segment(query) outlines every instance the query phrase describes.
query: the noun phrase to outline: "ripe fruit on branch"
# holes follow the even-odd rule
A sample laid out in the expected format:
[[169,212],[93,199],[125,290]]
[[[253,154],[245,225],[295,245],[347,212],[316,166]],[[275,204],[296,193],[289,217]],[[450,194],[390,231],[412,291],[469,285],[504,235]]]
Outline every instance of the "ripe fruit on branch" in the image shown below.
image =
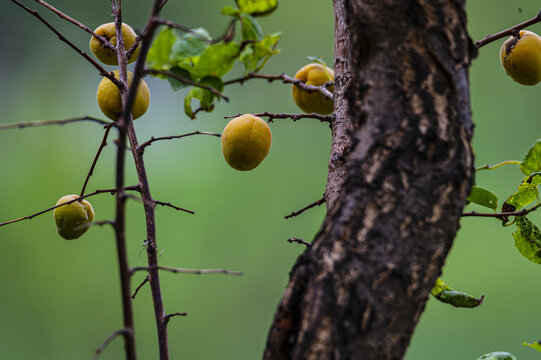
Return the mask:
[[[333,101],[325,98],[320,92],[312,92],[310,93],[293,84],[292,89],[292,95],[295,102],[305,113],[316,113],[326,115],[333,112]],[[320,86],[330,81],[334,81],[334,74],[333,70],[320,64],[312,63],[303,67],[296,73],[295,78],[304,81],[307,85]],[[331,92],[333,92],[333,86],[327,89]]]
[[[53,214],[57,229],[60,236],[67,240],[77,239],[86,232],[91,225],[94,219],[94,212],[90,203],[86,200],[72,202],[73,203],[55,208]],[[60,198],[56,204],[59,205],[78,198],[78,195],[67,195]]]
[[512,36],[505,41],[500,50],[500,55],[502,64],[507,74],[515,81],[524,85],[535,85],[541,81],[541,37],[531,31],[519,31],[519,38]]
[[[108,78],[104,77],[99,84],[97,92],[97,102],[102,112],[109,118],[116,121],[121,114],[123,110],[120,92],[117,86],[111,81]],[[135,101],[132,110],[132,116],[134,120],[142,116],[147,111],[150,100],[150,91],[145,81],[141,79],[137,89]],[[134,75],[133,73],[128,71],[128,86],[131,86]],[[113,72],[117,80],[119,77],[119,71],[117,70]]]
[[245,114],[232,119],[226,126],[222,134],[222,150],[225,160],[232,168],[242,171],[252,170],[262,162],[269,152],[272,139],[270,128],[264,120],[251,114]]
[[[118,65],[118,61],[117,54],[102,45],[102,44],[97,38],[93,36],[90,41],[90,48],[94,55],[103,63],[109,65]],[[107,23],[100,26],[94,31],[96,34],[106,38],[115,48],[117,44],[117,40],[115,24],[112,21],[111,23]],[[132,47],[136,40],[137,36],[133,29],[129,25],[122,23],[122,30],[124,46],[127,52]],[[128,60],[128,63],[132,63],[137,59],[140,48],[140,46],[138,46],[132,55]]]

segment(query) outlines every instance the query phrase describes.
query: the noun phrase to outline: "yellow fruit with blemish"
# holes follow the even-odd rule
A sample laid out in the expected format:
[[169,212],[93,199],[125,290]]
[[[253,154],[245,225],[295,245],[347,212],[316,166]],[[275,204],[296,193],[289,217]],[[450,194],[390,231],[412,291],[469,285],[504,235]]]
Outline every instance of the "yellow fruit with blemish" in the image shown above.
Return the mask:
[[[97,102],[102,112],[109,118],[116,121],[121,114],[123,110],[120,92],[117,86],[111,81],[108,78],[104,77],[99,84],[97,94]],[[145,81],[141,79],[136,94],[136,96],[132,110],[132,116],[134,120],[145,114],[149,106],[150,100],[150,91]],[[134,74],[128,71],[128,86],[131,86]],[[113,72],[117,80],[119,77],[119,73],[118,70]]]
[[[300,109],[307,113],[316,113],[326,115],[333,112],[333,101],[325,98],[320,92],[308,92],[293,84],[292,89],[292,95],[295,102]],[[312,63],[303,67],[296,73],[295,78],[304,81],[307,85],[320,86],[330,81],[334,81],[334,73],[332,69],[317,63]],[[329,86],[328,90],[332,93],[334,88]]]
[[222,134],[222,152],[227,163],[233,168],[237,170],[244,171],[252,170],[262,162],[269,152],[272,140],[270,128],[264,120],[251,114],[245,114],[232,119],[226,126]]
[[505,41],[500,50],[500,56],[502,64],[507,74],[515,81],[524,85],[535,85],[541,81],[541,37],[531,31],[519,31],[519,37],[512,36]]
[[[84,199],[79,201],[75,201],[69,204],[58,207],[54,209],[53,215],[58,232],[61,237],[67,240],[77,239],[86,232],[91,225],[94,219],[94,211],[90,203]],[[79,198],[79,195],[67,195],[60,198],[56,204],[56,206]]]
[[[103,46],[103,45],[96,37],[92,36],[89,46],[93,54],[103,63],[109,65],[118,65],[118,60],[117,55],[111,50]],[[115,23],[111,22],[112,23],[107,23],[100,26],[94,31],[97,35],[104,37],[116,48],[117,42],[117,37]],[[128,24],[122,23],[122,31],[124,46],[127,52],[135,43],[138,36]],[[128,60],[128,64],[136,61],[141,46],[137,46],[131,57]]]

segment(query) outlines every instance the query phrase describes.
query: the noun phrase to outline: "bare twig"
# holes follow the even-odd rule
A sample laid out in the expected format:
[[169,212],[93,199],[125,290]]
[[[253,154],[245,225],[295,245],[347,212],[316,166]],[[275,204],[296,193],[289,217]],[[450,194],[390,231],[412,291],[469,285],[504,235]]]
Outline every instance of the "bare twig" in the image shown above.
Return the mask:
[[45,7],[52,11],[60,17],[68,21],[77,26],[88,33],[93,36],[100,41],[103,46],[112,51],[116,53],[115,47],[109,42],[107,38],[99,35],[85,25],[76,20],[42,0],[33,0],[39,3]]
[[153,201],[147,176],[143,156],[136,150],[138,147],[138,142],[136,134],[130,114],[135,101],[136,91],[138,85],[144,73],[144,66],[158,23],[153,20],[158,19],[160,10],[163,0],[154,0],[148,22],[140,37],[141,46],[138,58],[135,64],[133,79],[123,102],[123,112],[122,119],[126,120],[127,129],[127,133],[141,189],[141,194],[144,204],[146,222],[147,244],[146,248],[149,270],[149,281],[153,302],[155,319],[156,323],[160,360],[169,360],[167,326],[163,321],[165,314],[159,278],[157,247],[155,213],[155,204],[148,203]]
[[302,239],[294,237],[286,240],[290,243],[296,243],[304,245],[309,247],[313,244],[303,241]]
[[518,211],[512,212],[490,213],[479,213],[474,211],[465,213],[462,214],[462,217],[491,217],[501,219],[511,216],[518,216],[516,217],[524,216],[536,210],[540,207],[541,207],[541,203],[538,204],[528,209],[523,209]]
[[[128,332],[124,335],[126,360],[136,360],[137,357],[136,350],[134,324],[133,307],[131,296],[131,276],[130,276],[126,234],[126,201],[124,184],[125,182],[125,158],[128,133],[127,128],[132,120],[131,107],[128,109],[124,108],[123,114],[117,121],[118,136],[115,178],[116,187],[120,190],[116,193],[115,220],[115,230],[117,257],[120,281],[122,308],[122,315],[124,327]],[[127,77],[127,67],[128,61],[124,45],[122,26],[122,11],[121,0],[111,0],[117,40],[116,51],[119,67],[119,81],[122,85],[119,89],[123,106],[126,106],[127,93],[134,91],[133,86],[129,87]],[[138,86],[138,80],[134,83]],[[141,190],[140,185],[137,189]]]
[[494,34],[487,35],[482,39],[474,43],[475,47],[479,48],[487,44],[507,36],[513,36],[517,34],[520,30],[537,23],[541,22],[541,9],[536,16],[526,21],[504,30]]
[[110,225],[114,227],[115,225],[115,221],[113,220],[100,220],[102,221],[97,221],[93,222],[91,226],[101,226]]
[[233,39],[235,35],[236,25],[237,18],[233,18],[235,19],[232,19],[228,26],[222,35],[210,41],[211,44],[215,44],[221,42],[222,40],[225,44],[229,42]]
[[[49,208],[28,216],[5,222],[0,223],[0,227],[6,225],[24,220],[29,220],[35,217],[55,209],[62,206],[68,205],[74,202],[79,201],[85,198],[104,193],[110,193],[112,196],[118,192],[118,189],[104,189],[102,190],[97,190],[91,193],[82,196],[64,203]],[[130,190],[139,191],[139,186],[130,186],[123,189],[126,190]]]
[[187,316],[187,314],[186,312],[180,313],[181,312],[178,312],[174,313],[165,315],[164,320],[165,324],[167,324],[170,320],[172,317],[179,316]]
[[[199,275],[208,274],[216,274],[237,275],[241,275],[244,273],[237,271],[231,271],[224,269],[195,269],[181,268],[161,266],[156,267],[160,270],[166,271],[174,273],[191,274]],[[149,271],[149,267],[134,267],[130,269],[132,274],[138,271]]]
[[19,129],[31,127],[36,127],[54,125],[63,125],[71,123],[81,122],[85,121],[94,122],[102,125],[109,126],[114,124],[108,121],[102,120],[94,117],[88,116],[73,118],[68,119],[56,120],[30,121],[26,122],[11,123],[0,125],[0,130],[12,129],[19,128]]
[[181,211],[186,212],[190,214],[195,214],[195,212],[193,211],[182,208],[179,207],[167,202],[165,202],[154,200],[154,203],[158,205],[169,207],[170,207],[178,211]]
[[123,86],[122,83],[117,80],[112,73],[107,72],[100,64],[93,59],[81,49],[74,44],[60,33],[57,29],[50,24],[35,10],[33,10],[24,5],[17,0],[10,0],[34,16],[58,36],[59,39],[67,44],[82,56],[96,68],[102,76],[105,76],[119,87]]
[[229,98],[219,91],[214,88],[210,86],[198,83],[187,78],[181,76],[170,71],[162,70],[148,69],[143,70],[149,74],[159,74],[170,77],[181,82],[185,84],[204,89],[212,93],[228,102]]
[[242,84],[246,81],[252,79],[265,79],[270,82],[277,81],[275,80],[281,81],[284,83],[290,83],[297,86],[308,93],[313,92],[318,92],[322,94],[325,98],[329,100],[333,100],[333,94],[326,88],[332,87],[334,82],[330,81],[319,86],[307,85],[304,81],[297,79],[291,77],[283,73],[279,75],[270,75],[255,73],[250,73],[243,77],[231,80],[224,82],[224,86],[229,85],[234,83],[238,83]]
[[142,282],[135,290],[132,296],[132,299],[135,299],[136,296],[139,291],[149,280],[148,274]]
[[[251,115],[262,117],[268,117],[268,123],[273,122],[273,119],[286,119],[291,118],[294,122],[296,121],[305,118],[317,119],[323,122],[331,123],[333,119],[332,115],[323,115],[315,113],[306,114],[278,113],[273,113],[266,112],[262,113],[255,113]],[[243,114],[237,114],[239,115],[226,116],[223,118],[227,119],[237,117]]]
[[218,137],[221,137],[221,134],[201,131],[196,131],[194,132],[185,134],[170,136],[159,137],[155,138],[156,137],[151,137],[151,139],[145,142],[138,146],[137,151],[141,153],[143,153],[146,147],[151,145],[152,143],[156,141],[167,140],[178,139],[191,136],[198,135],[206,135]]
[[186,26],[181,24],[175,23],[169,20],[161,18],[156,18],[155,21],[160,24],[172,28],[174,28],[193,35],[200,40],[204,41],[205,42],[210,43],[210,40]]
[[315,202],[310,204],[307,206],[303,208],[284,217],[286,219],[288,219],[297,216],[301,214],[307,210],[313,207],[323,205],[321,204],[325,203],[325,199],[323,196],[322,198]]
[[119,329],[121,330],[114,331],[100,346],[96,349],[93,357],[92,360],[96,360],[109,344],[120,335],[124,335],[129,331],[126,329]]
[[111,128],[111,124],[110,124],[105,127],[106,129],[99,147],[97,152],[94,158],[91,166],[89,172],[88,172],[83,185],[81,192],[79,196],[83,196],[87,185],[90,178],[93,174],[94,169],[96,165],[100,155],[103,149],[107,144],[107,138],[109,134]]

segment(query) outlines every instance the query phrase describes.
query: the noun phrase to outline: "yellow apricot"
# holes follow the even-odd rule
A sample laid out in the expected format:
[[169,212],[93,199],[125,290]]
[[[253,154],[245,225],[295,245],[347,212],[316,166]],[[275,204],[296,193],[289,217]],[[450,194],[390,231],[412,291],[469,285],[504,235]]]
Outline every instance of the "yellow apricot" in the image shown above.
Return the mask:
[[[109,118],[116,121],[121,114],[123,110],[120,92],[117,86],[111,81],[108,78],[104,77],[99,84],[97,92],[97,102],[102,112]],[[149,106],[150,100],[150,91],[145,81],[141,79],[137,89],[135,101],[132,110],[132,116],[134,120],[145,114]],[[134,74],[128,70],[128,84],[131,85]],[[119,71],[117,70],[113,72],[117,80],[119,77]]]
[[[93,54],[103,63],[109,65],[118,65],[118,61],[117,54],[102,45],[102,44],[96,37],[92,36],[89,46]],[[117,44],[117,40],[115,24],[112,21],[111,23],[101,24],[94,32],[98,35],[106,38],[115,48]],[[133,46],[136,40],[137,36],[133,29],[128,24],[122,23],[122,29],[124,48],[128,51]],[[132,55],[128,60],[128,64],[136,61],[141,46],[138,46]]]
[[[327,115],[333,112],[333,101],[325,98],[321,93],[317,92],[308,93],[297,86],[293,84],[292,89],[292,95],[295,102],[300,109],[307,113],[315,113]],[[334,74],[333,70],[320,64],[312,63],[303,67],[296,73],[295,78],[303,81],[308,85],[319,86],[334,80]],[[333,92],[333,87],[329,87],[329,91]]]
[[519,31],[519,38],[512,36],[505,41],[500,50],[500,56],[502,64],[506,72],[514,81],[524,85],[535,85],[541,81],[541,37],[534,33],[529,31]]
[[252,170],[262,162],[269,152],[272,139],[270,128],[264,120],[251,114],[245,114],[232,119],[226,126],[221,136],[223,154],[226,161],[232,168],[242,171]]
[[[58,207],[54,209],[53,215],[59,235],[63,238],[67,240],[77,239],[86,232],[91,225],[94,219],[94,212],[90,203],[84,199],[80,201],[76,201],[70,204]],[[60,198],[56,204],[59,205],[78,198],[78,195],[67,195]]]

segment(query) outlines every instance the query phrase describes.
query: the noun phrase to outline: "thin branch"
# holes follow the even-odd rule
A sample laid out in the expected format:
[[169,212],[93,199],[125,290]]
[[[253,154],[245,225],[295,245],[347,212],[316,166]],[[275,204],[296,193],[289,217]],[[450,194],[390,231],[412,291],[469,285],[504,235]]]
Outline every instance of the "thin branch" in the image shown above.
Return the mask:
[[[197,275],[212,274],[219,274],[234,275],[238,276],[244,274],[239,271],[231,271],[224,269],[195,269],[181,268],[161,266],[156,267],[160,270],[166,271],[174,273],[193,274]],[[130,269],[132,274],[138,271],[149,271],[149,267],[134,267]]]
[[178,211],[182,211],[193,215],[195,212],[193,211],[178,207],[172,204],[171,203],[154,200],[154,203],[158,205],[169,207],[170,207]]
[[134,299],[139,291],[149,280],[149,276],[147,275],[139,286],[135,289],[134,293],[131,298]]
[[87,185],[90,178],[93,174],[94,169],[96,165],[100,155],[103,149],[107,144],[107,140],[110,130],[112,126],[111,123],[104,128],[106,129],[99,147],[97,152],[94,158],[89,171],[86,177],[81,191],[79,196],[83,196]]
[[175,23],[169,20],[161,18],[155,18],[157,19],[153,20],[159,24],[164,25],[171,28],[174,28],[193,35],[200,40],[201,40],[208,43],[212,42],[210,40],[200,34],[196,32],[192,29],[186,26],[181,24]]
[[516,217],[524,216],[536,210],[540,207],[541,207],[541,203],[538,204],[528,209],[524,209],[517,211],[513,212],[491,213],[479,213],[474,211],[466,213],[464,213],[460,216],[465,217],[491,217],[500,219],[505,218],[511,216],[518,216]]
[[[35,217],[65,205],[68,205],[74,202],[79,201],[85,198],[104,193],[109,193],[112,195],[116,194],[120,190],[116,189],[104,189],[100,190],[97,190],[91,193],[82,196],[64,203],[49,208],[28,216],[5,222],[0,223],[0,227],[6,225],[17,222],[25,220],[29,220]],[[124,190],[136,191],[140,191],[139,185],[135,186],[125,187]]]
[[303,90],[309,93],[314,92],[318,92],[322,94],[325,98],[329,100],[333,100],[333,94],[326,88],[332,87],[334,83],[331,81],[328,82],[319,86],[307,85],[304,81],[297,79],[291,77],[283,73],[279,75],[270,75],[255,73],[250,73],[243,77],[231,80],[224,82],[224,86],[229,85],[234,83],[238,83],[242,84],[246,81],[252,79],[265,79],[270,82],[277,81],[275,80],[281,81],[284,83],[290,83],[297,86]]
[[113,123],[108,121],[102,120],[94,117],[88,116],[73,118],[68,119],[56,120],[30,121],[26,122],[11,123],[0,125],[0,130],[19,128],[19,129],[31,127],[36,127],[54,125],[63,125],[71,123],[81,122],[85,121],[94,122],[102,125],[109,126],[113,125]]
[[169,0],[163,0],[163,1],[160,6],[159,9],[161,11],[168,1]]
[[96,360],[109,344],[120,335],[124,335],[129,331],[126,329],[119,329],[121,330],[114,331],[100,346],[96,349],[93,357],[92,360]]
[[170,136],[160,137],[154,138],[156,137],[151,137],[151,139],[145,142],[138,146],[137,151],[141,153],[143,153],[146,147],[151,145],[152,143],[156,141],[167,140],[178,139],[191,136],[198,135],[206,135],[218,137],[221,137],[221,134],[201,131],[196,131],[194,132],[185,134]]
[[290,243],[296,243],[304,245],[308,247],[309,247],[313,244],[303,241],[302,239],[293,237],[295,238],[286,239]]
[[232,19],[228,26],[222,35],[210,41],[210,44],[214,44],[218,43],[222,41],[226,43],[230,42],[234,37],[235,36],[236,24],[237,18],[233,18],[235,19]]
[[323,196],[322,198],[315,202],[310,204],[303,208],[284,217],[286,219],[288,219],[297,216],[301,214],[307,210],[314,207],[322,205],[324,202],[325,204],[325,199]]
[[174,313],[165,315],[164,320],[165,324],[167,324],[170,320],[172,317],[179,316],[187,316],[187,313],[185,312],[183,313],[178,312]]
[[115,47],[109,42],[107,38],[99,35],[85,25],[74,19],[57,9],[51,5],[42,0],[34,0],[55,13],[60,17],[68,21],[77,26],[81,29],[85,31],[100,41],[103,46],[112,51],[116,53]]
[[97,62],[87,54],[81,49],[74,44],[65,37],[54,27],[50,24],[35,10],[33,10],[24,5],[17,0],[10,0],[34,16],[58,36],[59,39],[67,44],[82,56],[96,68],[102,76],[105,76],[119,87],[123,86],[121,82],[116,79],[113,74],[108,72]]
[[488,164],[484,165],[480,167],[476,168],[476,171],[485,170],[491,170],[496,169],[502,166],[512,164],[519,165],[523,162],[519,161],[510,160],[508,161],[504,161],[492,166]]
[[[280,113],[273,113],[266,112],[262,113],[255,113],[251,115],[262,117],[268,117],[268,123],[273,122],[273,119],[286,119],[291,118],[294,122],[304,118],[318,119],[322,122],[332,123],[333,119],[333,115],[323,115],[315,113],[306,114]],[[225,119],[238,117],[243,114],[237,114],[239,115],[224,116]]]
[[487,35],[482,39],[474,43],[475,47],[479,48],[492,42],[507,36],[513,36],[517,34],[520,30],[537,23],[541,22],[541,9],[536,16],[526,21],[504,30],[494,34]]
[[100,220],[102,221],[97,221],[93,222],[91,226],[101,226],[110,225],[114,227],[115,225],[115,221],[113,220]]
[[173,72],[164,70],[149,69],[145,69],[144,72],[150,74],[159,74],[170,77],[184,84],[189,85],[207,90],[219,97],[223,98],[227,102],[229,102],[229,98],[219,91],[214,88],[210,86],[198,83],[187,78],[181,76]]
[[148,202],[153,201],[147,175],[143,156],[137,152],[138,142],[133,122],[130,115],[135,99],[137,87],[144,73],[144,65],[158,24],[153,20],[159,17],[160,10],[163,0],[154,0],[150,14],[145,28],[140,36],[141,46],[138,58],[135,64],[134,73],[131,86],[129,86],[123,106],[123,112],[122,119],[126,122],[127,128],[127,133],[141,189],[141,195],[144,201],[147,241],[146,251],[149,268],[149,283],[153,301],[154,313],[156,323],[160,360],[168,360],[169,358],[167,327],[163,320],[165,315],[159,277],[158,265],[155,212],[155,204],[149,204]]

